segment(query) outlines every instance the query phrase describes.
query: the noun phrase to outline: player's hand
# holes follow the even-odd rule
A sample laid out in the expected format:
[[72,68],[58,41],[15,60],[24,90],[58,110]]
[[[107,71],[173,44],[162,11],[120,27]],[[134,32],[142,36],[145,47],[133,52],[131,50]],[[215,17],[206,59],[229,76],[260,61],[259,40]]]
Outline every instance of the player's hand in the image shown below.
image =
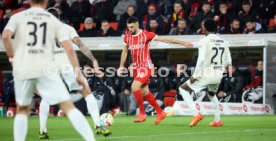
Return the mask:
[[196,80],[197,82],[197,79],[192,76],[191,78],[190,76],[190,81],[192,85]]
[[79,70],[77,74],[76,80],[81,86],[86,87],[88,85],[87,81],[86,81],[84,76],[83,75],[80,70]]
[[117,75],[119,76],[123,75],[121,74],[127,70],[125,67],[124,67],[120,67],[117,72]]
[[183,45],[187,48],[192,48],[193,46],[192,42],[184,42],[184,44]]
[[223,91],[220,91],[218,94],[219,99],[220,98],[223,98],[225,95]]

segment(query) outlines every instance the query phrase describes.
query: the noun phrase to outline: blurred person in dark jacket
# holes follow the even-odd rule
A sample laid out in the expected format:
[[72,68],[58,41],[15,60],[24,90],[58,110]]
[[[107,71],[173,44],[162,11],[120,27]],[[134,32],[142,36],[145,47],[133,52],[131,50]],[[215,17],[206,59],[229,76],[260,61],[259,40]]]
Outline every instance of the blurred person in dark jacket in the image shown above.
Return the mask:
[[92,15],[95,20],[96,24],[97,22],[97,27],[100,27],[101,21],[105,20],[110,21],[111,21],[113,17],[113,13],[112,9],[113,9],[112,3],[108,0],[102,0],[98,2],[97,1],[95,5],[94,6],[93,15]]
[[66,0],[54,0],[54,2],[50,3],[49,1],[49,7],[55,7],[59,6],[62,12],[62,15],[60,16],[67,18],[71,16],[71,10],[69,6],[69,5]]
[[169,34],[172,35],[189,35],[191,32],[189,28],[188,26],[187,28],[187,23],[185,19],[180,19],[179,18],[177,27],[172,28]]
[[228,29],[229,31],[230,26],[229,28],[231,21],[235,18],[235,15],[234,14],[229,12],[227,4],[225,2],[221,2],[223,3],[220,3],[219,8],[219,12],[220,10],[219,14],[214,17],[214,21],[216,21],[217,25],[217,32],[220,33],[225,33]]
[[154,33],[158,35],[164,35],[163,29],[160,27],[158,21],[155,19],[150,19],[149,24],[149,28],[148,26],[147,30]]
[[121,34],[125,32],[127,29],[126,30],[127,24],[127,20],[128,18],[133,16],[137,17],[136,10],[135,6],[131,5],[129,7],[128,5],[127,11],[122,15],[121,16],[121,17],[118,24],[118,32],[122,33]]
[[251,5],[248,1],[244,0],[246,1],[243,1],[242,6],[242,11],[239,12],[238,17],[238,18],[241,23],[241,27],[243,30],[246,26],[246,22],[250,20],[258,21],[259,19],[259,17],[255,10],[252,9]]
[[262,24],[264,27],[268,26],[270,18],[274,18],[274,16],[276,5],[276,1],[274,0],[254,0],[253,3],[253,8],[256,9],[256,10],[260,17],[261,20],[262,18]]
[[146,10],[150,4],[154,4],[157,5],[157,1],[160,2],[165,0],[136,0],[137,6],[136,4],[137,10],[137,14],[139,15],[136,15],[140,18],[143,18],[147,13],[148,11]]
[[118,21],[120,19],[121,15],[123,15],[127,10],[130,5],[135,6],[133,7],[137,7],[136,2],[136,0],[120,0],[114,8],[113,11],[114,15],[116,15]]
[[143,17],[143,27],[144,29],[148,29],[150,25],[150,20],[152,19],[156,19],[159,27],[161,29],[163,28],[164,22],[162,16],[157,13],[157,6],[154,4],[150,4],[147,9],[148,9],[148,13]]
[[[240,72],[236,67],[237,66],[231,66],[233,67],[229,67],[228,72],[231,72],[227,74],[229,75],[223,78],[221,83],[219,87],[218,93],[217,95],[220,102],[241,102],[242,92],[242,90],[244,86],[244,79]],[[228,74],[232,74],[232,76],[230,75]]]
[[183,100],[182,96],[180,95],[179,94],[179,89],[178,89],[180,85],[186,82],[189,78],[189,76],[187,74],[187,66],[183,64],[177,64],[177,66],[175,72],[176,72],[172,78],[171,77],[168,83],[169,87],[169,90],[176,90],[176,99],[179,100]]
[[226,33],[227,34],[241,34],[240,27],[240,21],[238,19],[234,19],[234,21],[233,19],[230,25],[230,27]]
[[202,12],[198,14],[191,20],[190,24],[190,28],[193,33],[196,33],[201,27],[202,20],[203,21],[206,19],[213,19],[214,17],[214,15],[211,10],[211,6],[210,3],[206,2],[202,5]]
[[103,20],[101,23],[101,28],[98,33],[98,37],[105,37],[116,36],[117,35],[113,28],[111,27],[110,26],[108,21],[107,20]]
[[71,7],[71,21],[73,24],[75,28],[76,29],[78,30],[80,26],[80,22],[81,24],[85,19],[86,18],[90,16],[90,6],[91,6],[89,2],[84,0],[78,0],[74,2],[73,3]]
[[251,34],[264,33],[265,32],[264,29],[263,29],[261,24],[253,20],[248,20],[250,21],[246,22],[246,28],[245,28],[243,33],[246,34]]
[[96,37],[98,35],[97,31],[94,27],[94,23],[92,18],[89,17],[85,19],[84,24],[84,29],[78,32],[79,36],[82,37]]
[[129,73],[127,77],[120,77],[120,93],[118,94],[119,98],[119,103],[121,111],[128,113],[130,115],[134,115],[136,114],[137,104],[134,96],[131,90],[131,86],[133,81],[134,81],[133,74],[131,66],[129,69]]
[[246,85],[243,90],[249,89],[252,88],[262,87],[263,85],[263,60],[262,62],[261,60],[257,62],[257,71],[255,73],[253,80],[250,84]]
[[0,29],[0,33],[2,33],[3,30],[7,24],[10,18],[13,14],[13,12],[11,8],[7,7],[5,10],[5,11],[4,15],[2,19],[0,19],[0,27],[1,25]]
[[115,87],[114,83],[111,78],[107,77],[106,76],[104,72],[100,71],[99,71],[93,79],[93,84],[92,89],[94,92],[95,97],[98,101],[99,103],[100,113],[108,113],[113,107],[114,109],[115,103],[115,93],[116,95],[114,88]]

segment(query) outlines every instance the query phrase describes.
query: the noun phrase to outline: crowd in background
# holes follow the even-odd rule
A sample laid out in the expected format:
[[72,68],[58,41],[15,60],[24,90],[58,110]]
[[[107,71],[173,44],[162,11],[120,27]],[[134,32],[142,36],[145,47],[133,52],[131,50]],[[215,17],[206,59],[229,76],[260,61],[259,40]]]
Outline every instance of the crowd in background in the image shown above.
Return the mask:
[[[115,36],[119,36],[123,34],[126,29],[126,20],[131,16],[137,16],[140,20],[140,27],[149,31],[155,32],[160,35],[187,35],[202,34],[202,20],[210,18],[215,20],[217,24],[217,32],[223,34],[245,34],[268,33],[272,33],[276,32],[275,4],[275,0],[94,0],[93,4],[86,0],[49,0],[49,7],[55,7],[59,12],[62,21],[73,26],[79,33],[81,37],[92,37]],[[27,0],[5,0],[0,2],[0,8],[1,32],[7,23],[10,17],[15,13],[23,10],[29,7]],[[109,23],[116,24],[113,26]]]

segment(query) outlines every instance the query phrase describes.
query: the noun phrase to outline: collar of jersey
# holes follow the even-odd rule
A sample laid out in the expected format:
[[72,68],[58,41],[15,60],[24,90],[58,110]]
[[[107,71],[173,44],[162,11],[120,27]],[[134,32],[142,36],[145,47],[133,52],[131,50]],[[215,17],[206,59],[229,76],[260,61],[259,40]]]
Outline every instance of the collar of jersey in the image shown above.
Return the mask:
[[138,33],[138,34],[132,36],[135,37],[142,33],[143,30],[140,30]]

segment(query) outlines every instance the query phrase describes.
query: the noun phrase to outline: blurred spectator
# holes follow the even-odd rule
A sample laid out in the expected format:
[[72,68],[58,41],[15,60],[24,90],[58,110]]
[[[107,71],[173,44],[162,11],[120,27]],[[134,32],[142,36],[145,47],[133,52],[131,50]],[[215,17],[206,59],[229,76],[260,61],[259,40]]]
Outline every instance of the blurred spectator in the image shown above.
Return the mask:
[[2,20],[0,20],[1,24],[0,22],[1,26],[1,27],[0,31],[2,34],[3,30],[8,22],[10,18],[13,14],[13,12],[11,8],[6,8],[5,11],[5,13]]
[[164,18],[168,19],[171,15],[173,7],[171,1],[172,0],[158,0],[158,1],[157,5],[159,10],[158,11],[159,14],[164,16]]
[[110,26],[108,21],[107,20],[103,20],[101,23],[101,28],[98,33],[98,36],[101,37],[105,37],[116,36],[117,35],[113,28],[111,27]]
[[169,34],[172,35],[188,35],[190,34],[190,30],[188,26],[187,28],[187,23],[185,19],[180,19],[179,18],[177,27],[172,28]]
[[30,7],[29,2],[29,0],[18,0],[18,2],[19,8],[26,9]]
[[162,16],[157,13],[157,6],[154,4],[150,4],[147,9],[148,9],[148,11],[147,16],[146,14],[143,18],[143,25],[144,29],[148,29],[150,24],[150,20],[153,19],[157,20],[158,25],[161,30],[163,27],[163,20]]
[[187,67],[183,64],[177,64],[177,66],[175,72],[176,72],[172,78],[171,77],[168,83],[169,87],[169,90],[176,90],[177,97],[176,95],[177,100],[183,100],[182,96],[180,95],[179,94],[179,86],[180,86],[184,83],[189,79],[189,76],[185,76],[185,74],[187,71]]
[[106,0],[102,0],[100,1],[95,4],[93,13],[94,19],[97,24],[97,27],[100,27],[101,21],[106,20],[111,21],[111,20],[113,16],[113,10],[112,12],[113,7],[112,3],[110,1]]
[[4,106],[3,106],[5,110],[6,111],[9,107],[11,102],[15,102],[15,97],[14,82],[12,74],[10,74],[6,75],[6,76],[3,82],[4,82],[3,87],[3,96]]
[[121,111],[126,112],[131,115],[135,115],[136,114],[136,110],[137,106],[136,100],[132,92],[131,91],[131,87],[132,83],[134,80],[132,76],[133,74],[131,66],[129,69],[129,74],[131,74],[127,77],[121,77],[120,80],[120,91],[118,95],[119,97],[119,103]]
[[219,11],[220,11],[218,15],[214,17],[214,21],[216,21],[217,25],[217,32],[220,33],[225,33],[228,29],[229,31],[230,26],[229,28],[229,23],[231,23],[231,21],[235,18],[234,14],[229,12],[228,7],[226,3],[222,2],[219,6]]
[[185,18],[185,13],[182,6],[180,2],[175,2],[174,5],[174,10],[172,14],[169,23],[170,21],[171,27],[176,27],[177,25],[177,23],[178,19],[183,18]]
[[189,12],[189,20],[192,20],[198,13],[199,15],[200,7],[200,3],[196,0],[193,2],[191,2],[191,8]]
[[233,72],[232,73],[232,77],[229,75],[223,78],[219,88],[219,91],[217,95],[219,99],[219,101],[224,102],[241,102],[242,90],[244,86],[244,79],[240,72],[236,67],[237,66],[231,66],[233,67],[229,67],[229,71]]
[[160,28],[159,24],[156,19],[151,19],[149,24],[149,28],[148,26],[147,30],[154,33],[158,35],[164,35],[163,29],[161,28]]
[[274,24],[270,25],[268,28],[267,32],[270,33],[276,33],[276,14],[274,18],[273,21],[274,19]]
[[17,9],[21,6],[18,4],[20,0],[3,0],[1,1],[0,2],[0,9],[4,9],[8,7],[12,9]]
[[131,5],[129,7],[128,5],[127,11],[128,12],[126,12],[122,15],[121,16],[120,20],[118,24],[118,30],[120,33],[124,33],[124,32],[126,29],[127,23],[127,19],[132,16],[137,16],[136,11],[136,10],[135,6]]
[[240,27],[240,23],[238,19],[235,19],[231,22],[230,27],[230,28],[227,32],[227,34],[241,34]]
[[114,109],[115,99],[115,95],[114,84],[111,78],[105,76],[105,73],[100,71],[94,78],[93,83],[92,90],[94,90],[94,94],[96,98],[99,103],[100,113],[108,113],[113,107]]
[[129,6],[132,5],[135,7],[136,7],[136,0],[120,0],[115,7],[113,11],[114,15],[118,16],[117,17],[117,20],[119,20],[121,16],[122,15],[126,12]]
[[262,87],[263,85],[263,60],[262,62],[261,60],[257,62],[257,71],[256,71],[252,82],[246,86],[245,85],[244,90],[252,88],[256,88],[260,86]]
[[192,3],[195,1],[193,0],[181,0],[181,4],[184,10],[185,15],[185,19],[188,19],[189,15],[190,15]]
[[60,6],[56,6],[53,8],[56,8],[58,12],[60,19],[63,23],[69,24],[69,20],[68,17],[67,17],[64,15],[62,10]]
[[[149,12],[146,10],[150,4],[154,4],[157,5],[157,0],[136,0],[137,15],[139,18],[142,18]],[[163,0],[158,0],[161,1],[165,1]]]
[[92,18],[89,17],[85,19],[84,24],[84,28],[83,30],[78,32],[79,36],[82,37],[95,37],[97,36],[97,32],[95,28],[94,27],[94,23]]
[[251,19],[256,21],[259,20],[259,17],[255,11],[256,10],[252,10],[251,7],[250,3],[248,1],[244,1],[242,4],[242,10],[239,14],[238,16],[239,20],[241,23],[241,28],[244,29],[246,25],[245,25],[247,21],[251,20]]
[[88,18],[90,14],[90,3],[88,1],[82,0],[78,0],[74,2],[73,3],[71,7],[72,13],[71,21],[73,24],[75,28],[76,29],[78,30],[80,26],[80,22],[81,24],[87,16]]
[[69,6],[69,5],[66,0],[54,0],[54,2],[53,3],[49,3],[49,7],[55,7],[59,6],[60,10],[62,11],[61,16],[61,17],[66,18],[68,18],[70,15],[71,10]]
[[193,33],[196,33],[197,32],[198,34],[201,27],[202,21],[204,21],[206,19],[213,19],[214,16],[212,12],[211,11],[211,7],[210,3],[207,2],[203,4],[202,9],[203,11],[195,16],[191,21],[190,24],[190,28]]
[[260,23],[250,20],[251,21],[246,22],[246,28],[244,30],[244,34],[253,34],[260,33],[264,33],[264,29],[263,31],[262,26]]

